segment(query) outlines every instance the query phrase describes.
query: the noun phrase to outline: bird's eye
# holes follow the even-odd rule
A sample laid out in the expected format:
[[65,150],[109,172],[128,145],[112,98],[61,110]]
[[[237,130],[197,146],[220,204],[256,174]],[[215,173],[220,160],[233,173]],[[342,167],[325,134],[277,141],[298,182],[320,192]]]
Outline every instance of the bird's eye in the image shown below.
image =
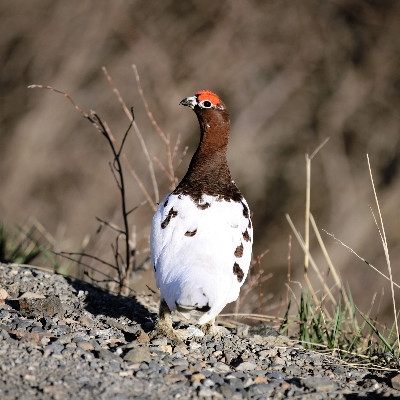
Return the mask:
[[212,103],[210,101],[206,100],[205,100],[201,102],[200,101],[200,106],[204,108],[210,108],[212,107]]

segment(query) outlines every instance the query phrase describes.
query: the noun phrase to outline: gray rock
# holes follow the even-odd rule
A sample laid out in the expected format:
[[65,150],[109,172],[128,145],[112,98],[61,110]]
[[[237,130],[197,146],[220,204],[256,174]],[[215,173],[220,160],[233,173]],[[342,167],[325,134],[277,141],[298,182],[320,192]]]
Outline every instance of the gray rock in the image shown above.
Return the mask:
[[267,336],[277,337],[281,335],[272,327],[268,324],[264,322],[262,322],[257,325],[250,327],[249,331],[248,332],[249,335],[257,335],[266,337]]
[[300,381],[301,385],[309,389],[312,389],[316,391],[320,391],[331,392],[335,390],[337,385],[332,381],[328,378],[310,377],[306,377],[308,378],[301,378]]
[[183,366],[187,367],[189,364],[189,363],[186,359],[180,358],[176,358],[171,361],[171,364],[174,366]]
[[253,362],[241,362],[236,368],[237,371],[250,371],[254,370],[257,366],[257,364]]
[[19,305],[21,314],[26,316],[41,317],[51,317],[58,314],[62,316],[64,314],[64,310],[60,300],[57,296],[51,295],[47,298],[33,298],[29,297],[19,299]]
[[214,371],[220,373],[226,372],[230,372],[231,370],[231,368],[227,365],[223,363],[219,362],[215,362],[213,366]]
[[274,393],[275,387],[276,386],[265,383],[260,383],[258,384],[253,384],[249,389],[249,394],[253,395],[262,395],[266,396],[272,394],[273,391]]
[[83,340],[76,343],[78,347],[86,351],[90,351],[94,350],[94,346],[88,341]]
[[44,349],[44,355],[57,354],[62,354],[60,353],[64,350],[64,346],[60,344],[49,344],[51,345],[47,345]]
[[209,388],[203,388],[198,392],[199,398],[203,398],[205,399],[209,398],[210,399],[223,399],[223,395]]
[[128,361],[136,363],[146,362],[149,363],[151,359],[149,350],[146,348],[142,347],[138,347],[136,348],[128,351],[128,352],[123,358],[124,361]]
[[100,358],[106,361],[111,362],[113,361],[122,362],[122,359],[117,355],[105,349],[99,349],[101,350],[97,351],[99,358]]
[[281,372],[276,371],[274,372],[268,373],[267,372],[266,377],[270,379],[275,379],[282,380],[286,379],[286,375]]

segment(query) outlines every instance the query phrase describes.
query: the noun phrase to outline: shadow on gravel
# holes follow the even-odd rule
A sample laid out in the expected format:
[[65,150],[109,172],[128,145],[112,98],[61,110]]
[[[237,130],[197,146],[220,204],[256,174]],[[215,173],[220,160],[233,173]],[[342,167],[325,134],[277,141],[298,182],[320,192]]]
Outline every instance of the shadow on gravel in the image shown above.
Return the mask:
[[382,394],[372,393],[365,393],[359,394],[354,393],[350,394],[345,394],[343,395],[345,399],[352,400],[360,399],[365,400],[370,400],[383,399],[381,398],[388,399],[399,399],[399,397],[394,395],[388,395],[382,396]]
[[115,295],[108,292],[87,282],[66,277],[65,278],[74,289],[78,292],[83,291],[87,292],[85,308],[87,311],[94,315],[103,315],[107,317],[116,318],[123,316],[128,318],[133,322],[139,323],[144,331],[147,332],[153,329],[157,314],[151,312],[138,302],[134,296],[130,297],[124,297],[119,295]]
[[[385,398],[386,399],[399,399],[399,395],[391,395],[387,394],[383,397],[383,393],[375,393],[358,393],[344,394],[344,398],[350,400],[362,399],[365,400],[372,400]],[[388,373],[383,376],[379,376],[378,374],[373,374],[371,373],[364,376],[363,380],[364,382],[373,381],[380,384],[384,384],[391,387],[391,378],[398,374],[395,372],[391,373]]]

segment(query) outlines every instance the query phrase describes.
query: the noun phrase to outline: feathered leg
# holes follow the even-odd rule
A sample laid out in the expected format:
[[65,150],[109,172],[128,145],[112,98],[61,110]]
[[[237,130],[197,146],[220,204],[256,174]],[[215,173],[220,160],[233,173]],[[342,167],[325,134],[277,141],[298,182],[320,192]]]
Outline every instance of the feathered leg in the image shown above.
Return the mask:
[[155,335],[160,336],[165,336],[171,340],[175,342],[182,342],[185,336],[185,331],[181,332],[173,329],[172,322],[171,312],[166,302],[162,299],[160,302],[159,312]]

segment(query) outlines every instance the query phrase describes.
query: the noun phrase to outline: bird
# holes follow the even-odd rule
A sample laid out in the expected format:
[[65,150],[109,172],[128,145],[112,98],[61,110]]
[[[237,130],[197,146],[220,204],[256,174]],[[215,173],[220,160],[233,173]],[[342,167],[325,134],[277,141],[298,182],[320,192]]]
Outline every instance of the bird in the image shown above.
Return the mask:
[[152,220],[150,240],[151,258],[157,286],[160,292],[160,303],[156,331],[158,335],[163,335],[173,340],[182,341],[184,334],[173,329],[171,312],[175,310],[187,319],[194,318],[199,329],[206,334],[217,335],[219,331],[215,324],[215,318],[227,304],[237,300],[239,293],[248,273],[252,257],[253,227],[248,203],[232,179],[227,160],[227,150],[230,131],[230,118],[225,104],[216,94],[208,90],[199,90],[195,94],[182,100],[179,104],[191,108],[196,114],[200,127],[200,142],[192,158],[187,171],[180,183],[160,202]]

